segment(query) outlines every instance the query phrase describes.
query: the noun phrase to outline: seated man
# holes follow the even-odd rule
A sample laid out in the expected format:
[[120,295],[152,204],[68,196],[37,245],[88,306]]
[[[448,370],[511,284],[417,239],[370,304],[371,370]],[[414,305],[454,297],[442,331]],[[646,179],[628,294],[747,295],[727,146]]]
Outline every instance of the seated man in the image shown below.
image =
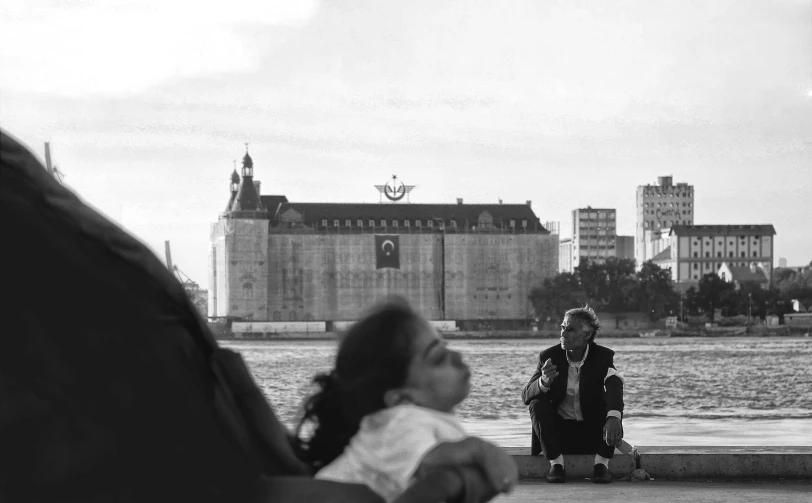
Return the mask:
[[560,344],[546,349],[540,353],[536,371],[522,392],[523,401],[529,407],[534,435],[540,439],[552,467],[547,476],[547,482],[565,482],[563,454],[595,454],[594,483],[607,483],[612,481],[607,466],[614,453],[615,446],[621,443],[623,435],[621,422],[623,409],[623,379],[613,365],[613,351],[593,342],[601,325],[594,311],[588,307],[567,310],[561,328]]

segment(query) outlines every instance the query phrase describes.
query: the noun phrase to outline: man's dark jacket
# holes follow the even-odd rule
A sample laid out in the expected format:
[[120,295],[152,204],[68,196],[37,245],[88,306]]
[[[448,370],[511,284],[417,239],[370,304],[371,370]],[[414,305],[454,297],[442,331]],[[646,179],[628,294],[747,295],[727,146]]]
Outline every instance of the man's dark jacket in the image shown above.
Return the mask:
[[[585,421],[592,422],[603,425],[608,411],[616,410],[623,413],[623,383],[617,375],[604,380],[609,368],[615,369],[613,361],[614,351],[591,342],[587,356],[581,368],[579,382],[581,411]],[[522,391],[522,399],[527,406],[533,400],[541,397],[549,399],[554,409],[566,398],[569,365],[564,351],[559,344],[548,348],[540,353],[536,371]],[[542,367],[547,359],[551,359],[559,374],[553,381],[550,389],[545,393],[541,391],[538,381],[542,373]],[[530,451],[540,452],[540,445],[537,438],[533,438],[533,445]]]

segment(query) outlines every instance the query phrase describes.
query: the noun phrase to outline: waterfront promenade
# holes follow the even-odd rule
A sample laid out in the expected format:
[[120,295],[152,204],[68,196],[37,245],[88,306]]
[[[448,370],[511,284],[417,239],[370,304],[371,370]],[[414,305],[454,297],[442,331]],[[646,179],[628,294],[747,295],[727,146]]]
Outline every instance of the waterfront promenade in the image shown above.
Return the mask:
[[[590,502],[625,502],[640,501],[669,503],[685,501],[698,502],[812,502],[812,446],[792,447],[665,447],[639,446],[637,460],[631,455],[617,454],[609,464],[614,481],[609,486],[593,484],[590,480],[593,461],[593,456],[566,456],[567,483],[563,484],[548,484],[544,479],[550,463],[540,456],[530,456],[528,448],[506,448],[519,466],[520,484],[511,494],[498,497],[494,501],[501,503],[515,503],[547,501]],[[627,475],[638,466],[651,475],[651,480],[630,482]]]
[[754,502],[775,503],[807,503],[812,501],[812,481],[806,480],[776,481],[660,481],[633,482],[615,481],[608,485],[598,485],[582,479],[560,484],[551,484],[541,481],[522,481],[511,494],[500,496],[491,501],[497,503],[530,503],[567,501],[567,503],[630,503],[634,502],[661,503],[697,502],[732,503]]

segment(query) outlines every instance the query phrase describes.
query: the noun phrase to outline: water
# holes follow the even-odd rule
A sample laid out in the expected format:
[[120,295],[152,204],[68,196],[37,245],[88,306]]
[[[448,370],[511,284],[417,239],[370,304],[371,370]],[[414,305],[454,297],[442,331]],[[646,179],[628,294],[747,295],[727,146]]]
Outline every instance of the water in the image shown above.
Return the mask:
[[[812,338],[743,338],[722,338],[603,339],[598,341],[616,351],[615,364],[626,380],[624,427],[627,441],[635,445],[758,445],[762,446],[812,445]],[[529,446],[530,419],[520,397],[521,390],[535,370],[538,351],[557,343],[555,339],[531,340],[451,340],[449,346],[462,352],[473,372],[471,393],[456,411],[469,432],[489,439],[503,446]],[[222,345],[240,351],[281,420],[292,429],[296,423],[302,401],[312,390],[309,383],[314,373],[331,369],[336,345],[331,341],[229,341]]]

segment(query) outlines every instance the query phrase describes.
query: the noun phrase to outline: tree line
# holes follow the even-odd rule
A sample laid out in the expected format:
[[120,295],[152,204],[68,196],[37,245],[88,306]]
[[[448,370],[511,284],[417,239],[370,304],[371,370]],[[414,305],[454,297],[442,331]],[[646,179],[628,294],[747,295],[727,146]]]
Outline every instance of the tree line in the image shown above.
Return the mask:
[[680,293],[675,287],[670,271],[659,267],[650,261],[645,262],[639,272],[635,270],[635,260],[611,257],[602,263],[583,259],[573,273],[559,273],[554,277],[545,279],[541,286],[531,290],[529,296],[538,320],[557,323],[563,312],[575,306],[588,304],[597,311],[615,314],[615,321],[618,325],[624,312],[643,312],[652,321],[668,316],[677,316],[686,322],[690,317],[705,316],[712,322],[717,311],[725,317],[742,315],[763,318],[769,315],[779,316],[792,311],[792,300],[798,300],[803,307],[812,307],[812,267],[802,271],[779,269],[774,273],[772,289],[762,289],[757,283],[744,283],[738,288],[732,283],[725,282],[715,272],[704,275],[697,284]]

